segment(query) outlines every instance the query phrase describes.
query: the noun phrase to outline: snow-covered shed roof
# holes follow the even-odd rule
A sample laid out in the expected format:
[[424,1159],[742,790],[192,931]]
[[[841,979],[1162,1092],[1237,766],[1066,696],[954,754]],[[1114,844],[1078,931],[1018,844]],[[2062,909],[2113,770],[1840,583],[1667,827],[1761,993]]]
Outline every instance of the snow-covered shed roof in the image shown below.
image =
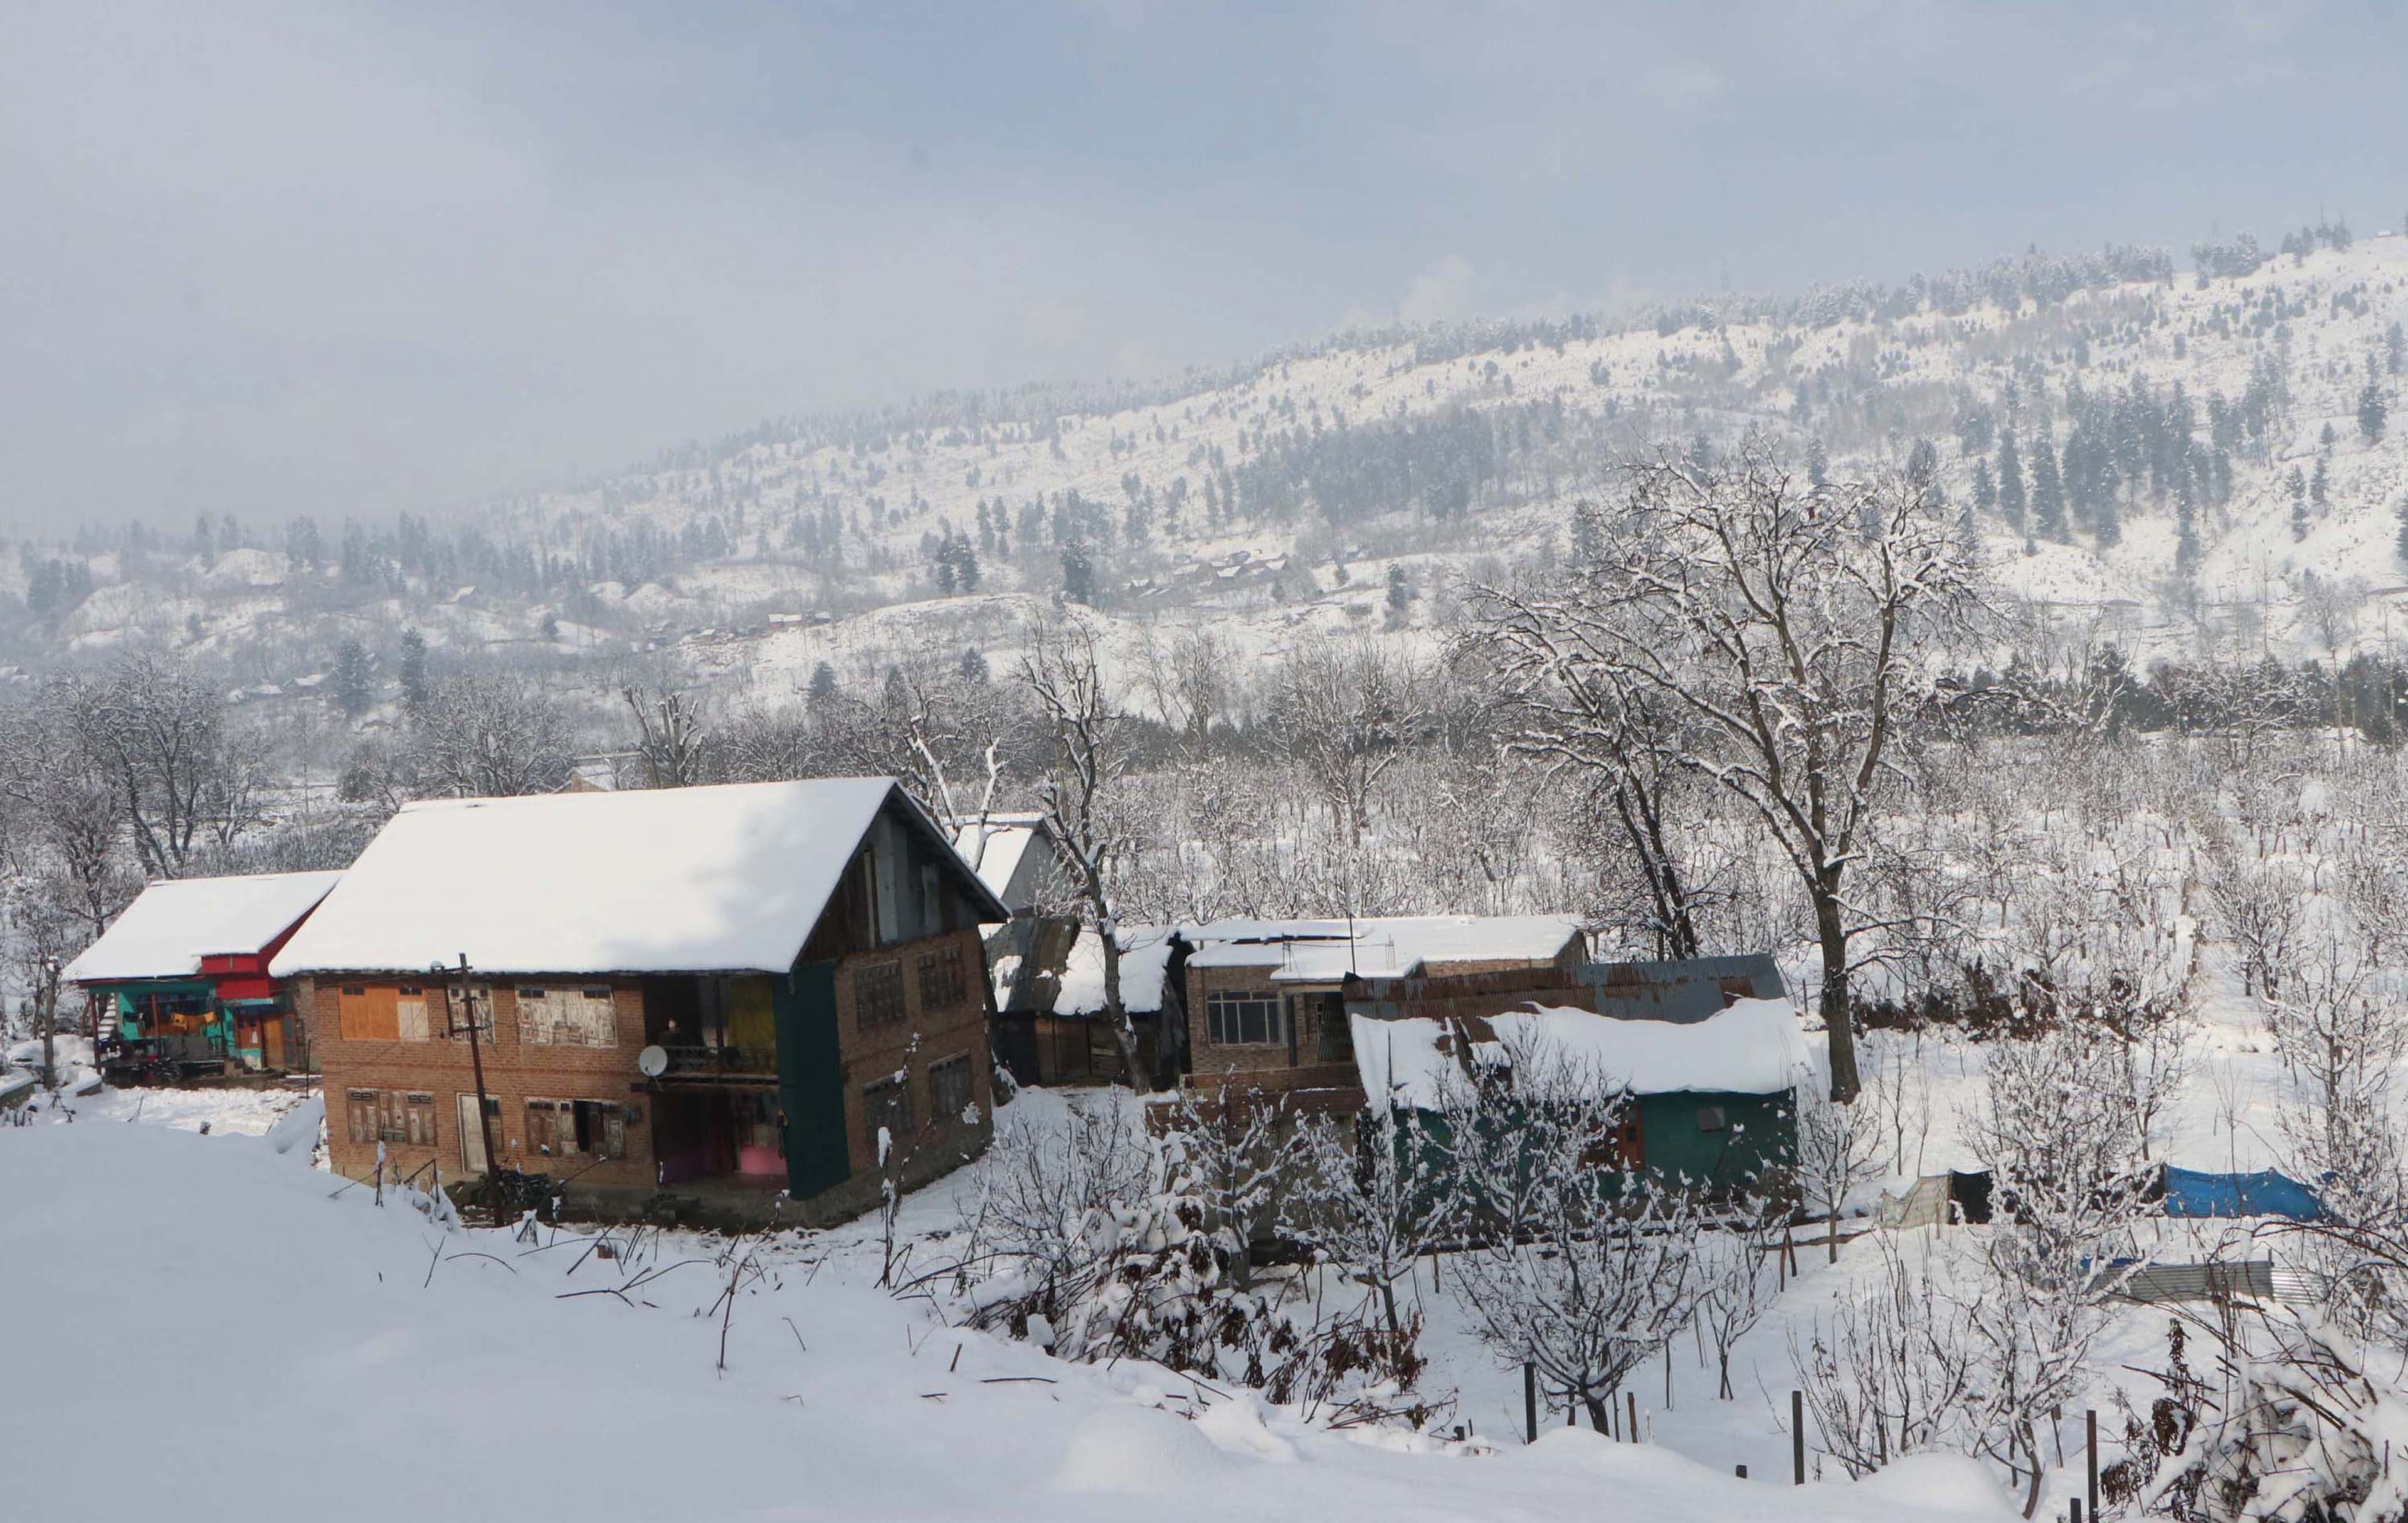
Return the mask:
[[1413,976],[1464,964],[1538,964],[1555,958],[1580,935],[1580,923],[1569,917],[1541,915],[1507,917],[1426,916],[1281,921],[1226,919],[1185,928],[1183,933],[1197,948],[1189,962],[1197,967],[1268,967],[1273,983],[1335,984],[1351,974],[1367,979]]
[[871,825],[890,804],[919,828],[931,849],[960,868],[959,885],[983,917],[1002,910],[892,778],[854,778],[419,802],[403,807],[364,851],[335,892],[273,961],[274,974],[416,970],[466,955],[472,969],[488,973],[785,971],[795,963]]
[[1698,1092],[1771,1095],[1791,1088],[1810,1061],[1795,1010],[1787,999],[1742,999],[1703,1021],[1684,1022],[1624,1019],[1575,1009],[1541,1007],[1475,1020],[1350,1018],[1358,1075],[1368,1096],[1389,1095],[1396,1105],[1434,1109],[1470,1065],[1485,1069],[1511,1062],[1512,1052],[1526,1043],[1573,1069],[1643,1094]]
[[[1048,939],[1040,937],[1027,957],[1010,953],[995,959],[993,972],[997,1010],[1015,1014],[1034,1013],[1083,1018],[1105,1009],[1102,942],[1093,927],[1078,927],[1056,976],[1049,979],[1040,960],[1048,955]],[[1175,927],[1121,927],[1118,933],[1122,948],[1120,970],[1124,1009],[1140,1014],[1163,1010],[1168,984],[1168,969],[1174,951]],[[1029,958],[1039,959],[1039,966],[1030,966]]]
[[[1121,927],[1120,976],[1124,1009],[1140,1013],[1163,1009],[1168,967],[1173,952],[1171,927]],[[1054,1004],[1054,1013],[1067,1017],[1096,1014],[1105,1009],[1103,947],[1099,936],[1091,928],[1082,928],[1069,951]]]
[[1041,834],[1040,817],[1031,812],[990,814],[982,824],[977,820],[962,827],[953,841],[955,849],[972,867],[991,893],[1010,903],[1010,889],[1026,854]]
[[324,899],[343,876],[337,870],[159,881],[149,884],[95,941],[64,970],[64,979],[85,984],[197,975],[205,956],[256,955],[267,948]]

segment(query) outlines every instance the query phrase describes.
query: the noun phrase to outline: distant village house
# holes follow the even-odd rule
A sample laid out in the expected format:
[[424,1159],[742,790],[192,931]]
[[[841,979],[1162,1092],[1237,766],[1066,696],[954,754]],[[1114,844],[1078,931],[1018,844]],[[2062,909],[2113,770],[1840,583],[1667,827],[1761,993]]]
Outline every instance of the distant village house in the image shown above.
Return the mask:
[[312,1064],[305,1012],[296,1010],[285,985],[270,972],[269,962],[339,882],[340,872],[323,871],[160,881],[150,884],[61,975],[90,999],[97,1056],[107,1080],[116,1085],[205,1080],[236,1074],[307,1071]]

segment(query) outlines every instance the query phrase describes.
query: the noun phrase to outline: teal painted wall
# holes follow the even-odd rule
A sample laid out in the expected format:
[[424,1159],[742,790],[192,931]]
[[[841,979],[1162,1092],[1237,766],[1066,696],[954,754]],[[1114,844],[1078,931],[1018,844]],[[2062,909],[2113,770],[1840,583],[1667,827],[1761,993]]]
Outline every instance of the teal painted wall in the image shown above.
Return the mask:
[[[1727,1188],[1788,1167],[1795,1157],[1795,1129],[1790,1092],[1772,1095],[1697,1092],[1640,1096],[1637,1100],[1642,1154],[1646,1166],[1658,1172]],[[1700,1120],[1707,1111],[1719,1111],[1722,1128],[1708,1131]]]
[[799,963],[790,974],[773,983],[781,1099],[786,1118],[789,1189],[796,1199],[806,1199],[845,1182],[851,1175],[844,1109],[845,1091],[836,995],[836,962]]

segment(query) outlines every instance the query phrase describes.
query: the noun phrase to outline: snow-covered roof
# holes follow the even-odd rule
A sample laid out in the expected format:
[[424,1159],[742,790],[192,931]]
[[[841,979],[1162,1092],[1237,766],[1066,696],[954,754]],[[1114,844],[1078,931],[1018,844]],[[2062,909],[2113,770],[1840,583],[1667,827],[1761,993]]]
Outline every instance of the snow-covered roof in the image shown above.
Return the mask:
[[63,976],[71,983],[185,977],[198,973],[205,956],[253,955],[263,950],[308,914],[336,886],[343,875],[337,870],[160,881],[150,884],[99,938],[65,969]]
[[974,821],[961,829],[953,842],[956,851],[973,867],[982,883],[999,898],[1004,898],[1025,855],[1039,834],[1039,817],[1032,813],[998,813],[988,816],[983,824]]
[[1197,949],[1189,961],[1198,967],[1268,967],[1273,983],[1335,984],[1351,973],[1366,979],[1405,977],[1462,964],[1537,964],[1555,958],[1580,932],[1579,922],[1564,916],[1417,916],[1323,920],[1273,921],[1226,919],[1186,928],[1184,933]]
[[[889,778],[854,778],[410,803],[387,823],[313,917],[273,961],[275,974],[419,970],[466,955],[472,969],[490,973],[784,971],[793,966],[866,833],[890,799],[925,827],[933,848],[945,842]],[[960,884],[975,901],[991,899],[964,865]],[[982,917],[1000,909],[981,901]]]
[[[1123,1008],[1127,1011],[1142,1013],[1162,1010],[1168,967],[1171,955],[1171,927],[1127,927],[1120,929],[1121,949],[1120,970]],[[1054,1006],[1054,1013],[1065,1016],[1096,1014],[1105,1008],[1102,941],[1093,929],[1082,928],[1066,961]]]
[[[1697,1091],[1770,1095],[1791,1088],[1810,1062],[1795,1010],[1787,999],[1742,999],[1704,1021],[1682,1022],[1621,1019],[1577,1009],[1541,1007],[1452,1024],[1426,1018],[1383,1020],[1355,1014],[1351,1027],[1358,1074],[1368,1096],[1389,1095],[1396,1105],[1434,1109],[1464,1074],[1465,1059],[1483,1068],[1509,1062],[1512,1050],[1531,1050],[1644,1095]],[[1457,1050],[1466,1035],[1473,1047],[1469,1056]]]

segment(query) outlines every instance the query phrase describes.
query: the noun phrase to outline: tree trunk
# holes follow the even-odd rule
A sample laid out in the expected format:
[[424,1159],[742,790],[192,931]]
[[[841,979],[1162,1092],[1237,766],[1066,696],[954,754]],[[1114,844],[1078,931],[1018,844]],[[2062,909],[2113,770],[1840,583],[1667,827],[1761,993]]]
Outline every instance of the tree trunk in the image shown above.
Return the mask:
[[1119,952],[1115,924],[1108,918],[1099,921],[1097,928],[1103,958],[1105,989],[1105,1017],[1108,1021],[1130,1089],[1144,1094],[1150,1087],[1150,1077],[1140,1072],[1133,1031],[1123,1003]]
[[1830,1073],[1830,1098],[1840,1103],[1853,1102],[1862,1089],[1856,1056],[1848,972],[1848,940],[1835,882],[1813,889],[1813,907],[1823,965],[1821,1013],[1826,1025]]
[[1594,1430],[1600,1434],[1610,1434],[1611,1429],[1606,1403],[1592,1393],[1583,1390],[1580,1400],[1590,1416]]

